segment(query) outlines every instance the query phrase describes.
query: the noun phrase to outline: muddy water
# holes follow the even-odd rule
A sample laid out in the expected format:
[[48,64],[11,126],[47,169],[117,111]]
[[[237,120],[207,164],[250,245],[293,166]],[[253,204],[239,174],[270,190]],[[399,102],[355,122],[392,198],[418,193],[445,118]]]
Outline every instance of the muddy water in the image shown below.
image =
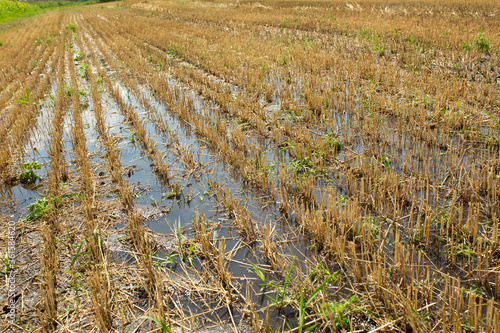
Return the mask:
[[[178,198],[168,198],[164,195],[170,192],[169,185],[164,184],[151,173],[148,159],[142,151],[140,143],[130,140],[133,135],[132,130],[126,126],[118,108],[108,107],[113,122],[108,125],[115,130],[115,134],[123,138],[118,146],[122,151],[122,163],[129,166],[134,165],[134,173],[126,177],[137,193],[135,201],[139,210],[151,216],[146,223],[153,231],[162,234],[175,234],[180,226],[183,235],[190,237],[194,235],[191,222],[197,214],[204,214],[207,220],[219,226],[212,237],[226,239],[226,246],[229,251],[240,244],[238,235],[231,226],[232,219],[211,192],[207,183],[214,181],[225,185],[238,200],[245,203],[251,214],[253,219],[261,228],[264,224],[277,226],[276,233],[285,241],[290,230],[290,226],[287,221],[282,221],[274,198],[263,196],[259,191],[245,185],[240,179],[204,142],[197,139],[192,131],[170,114],[166,106],[153,98],[147,90],[143,88],[150,105],[163,115],[170,129],[174,130],[181,144],[193,154],[195,160],[201,163],[201,168],[190,175],[186,175],[182,162],[168,149],[167,144],[151,122],[144,121],[149,137],[154,137],[158,150],[166,152],[165,159],[170,167],[173,182],[178,182],[182,190],[182,196]],[[257,281],[258,277],[248,264],[240,264],[251,262],[257,264],[265,264],[258,248],[259,244],[255,243],[248,247],[244,247],[236,252],[230,263],[230,270],[239,283],[255,283],[247,281]],[[293,247],[288,246],[281,249],[284,253],[296,256],[299,262],[304,262],[308,254],[304,240],[292,236]],[[139,114],[143,120],[147,120],[146,111],[134,94],[118,84],[121,94]],[[206,112],[202,108],[206,103],[191,93],[190,98],[198,99],[193,103],[199,114]],[[254,302],[264,307],[268,304],[269,298],[256,294]],[[280,162],[276,160],[277,153],[272,147],[265,151],[269,161]],[[214,320],[217,315],[222,319],[228,319],[229,313],[225,309],[213,314]],[[206,310],[196,306],[186,299],[184,304],[192,311]],[[172,271],[177,272],[179,266],[171,265]],[[268,273],[267,279],[275,278],[274,274]],[[159,258],[165,258],[164,254],[158,253]],[[234,317],[238,318],[238,313],[233,313]],[[195,259],[194,266],[198,266]],[[258,286],[253,287],[258,290]]]

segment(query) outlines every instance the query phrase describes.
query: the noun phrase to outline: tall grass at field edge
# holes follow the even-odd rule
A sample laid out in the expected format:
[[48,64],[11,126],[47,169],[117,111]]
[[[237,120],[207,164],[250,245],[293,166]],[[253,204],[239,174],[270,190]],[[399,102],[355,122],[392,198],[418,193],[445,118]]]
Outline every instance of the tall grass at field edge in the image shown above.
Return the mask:
[[0,22],[10,21],[19,18],[30,16],[50,10],[56,8],[76,6],[96,3],[105,1],[94,0],[80,1],[48,1],[32,3],[19,1],[4,0],[0,0]]

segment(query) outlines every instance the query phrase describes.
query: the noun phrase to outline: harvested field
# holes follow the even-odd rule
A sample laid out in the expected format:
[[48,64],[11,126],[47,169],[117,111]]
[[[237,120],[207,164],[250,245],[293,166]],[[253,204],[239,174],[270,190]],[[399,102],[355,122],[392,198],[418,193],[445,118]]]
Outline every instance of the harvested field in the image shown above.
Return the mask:
[[60,9],[0,24],[0,270],[3,281],[1,293],[1,332],[500,332],[500,4],[492,0],[397,1],[307,1],[285,0],[247,1],[131,0]]

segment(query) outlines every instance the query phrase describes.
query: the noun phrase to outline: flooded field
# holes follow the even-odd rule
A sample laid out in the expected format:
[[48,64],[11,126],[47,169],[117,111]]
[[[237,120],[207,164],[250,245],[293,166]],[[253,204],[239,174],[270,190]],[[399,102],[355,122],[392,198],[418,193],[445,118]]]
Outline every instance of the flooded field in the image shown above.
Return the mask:
[[36,16],[0,24],[0,252],[2,317],[0,328],[12,332],[500,332],[500,247],[499,224],[500,192],[500,4],[486,0],[471,4],[458,0],[407,2],[355,1],[188,1],[132,0],[53,10]]

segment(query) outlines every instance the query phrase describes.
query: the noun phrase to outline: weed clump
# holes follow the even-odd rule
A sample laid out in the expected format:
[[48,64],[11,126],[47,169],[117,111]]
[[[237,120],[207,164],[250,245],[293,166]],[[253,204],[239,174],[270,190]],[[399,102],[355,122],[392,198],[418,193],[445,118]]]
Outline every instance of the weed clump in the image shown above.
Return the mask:
[[35,197],[35,202],[31,204],[28,206],[28,210],[29,214],[24,218],[28,221],[32,221],[40,218],[46,214],[47,214],[49,207],[49,201],[47,197],[43,196],[39,198]]
[[490,49],[489,41],[484,36],[484,30],[480,29],[478,33],[474,38],[474,43],[477,47],[479,51],[484,53],[488,54]]
[[35,161],[30,161],[32,162],[27,162],[21,165],[22,172],[21,173],[17,178],[22,182],[20,183],[34,183],[37,179],[41,179],[41,177],[35,174],[34,170],[38,170],[42,168],[41,167],[39,163]]
[[469,52],[471,50],[471,46],[470,43],[466,42],[464,42],[461,47],[464,52]]
[[27,88],[24,95],[25,96],[20,98],[15,100],[15,101],[19,103],[19,105],[29,104],[30,98],[29,88],[28,90]]
[[333,152],[338,152],[343,148],[343,144],[335,139],[333,136],[333,133],[328,133],[324,138],[322,144],[322,148],[326,150],[333,150]]
[[0,261],[4,264],[4,269],[2,270],[0,270],[0,273],[4,275],[8,273],[9,272],[16,270],[16,266],[14,262],[12,260],[11,262],[11,257],[13,257],[11,252],[7,251],[3,257],[0,257]]
[[328,318],[332,317],[334,318],[333,322],[337,328],[342,330],[351,328],[349,322],[351,317],[353,313],[353,307],[360,297],[353,295],[347,300],[343,302],[328,302],[321,305],[322,311],[322,315],[325,320]]
[[74,32],[76,32],[76,26],[74,24],[70,24],[65,27],[67,33],[70,30]]

